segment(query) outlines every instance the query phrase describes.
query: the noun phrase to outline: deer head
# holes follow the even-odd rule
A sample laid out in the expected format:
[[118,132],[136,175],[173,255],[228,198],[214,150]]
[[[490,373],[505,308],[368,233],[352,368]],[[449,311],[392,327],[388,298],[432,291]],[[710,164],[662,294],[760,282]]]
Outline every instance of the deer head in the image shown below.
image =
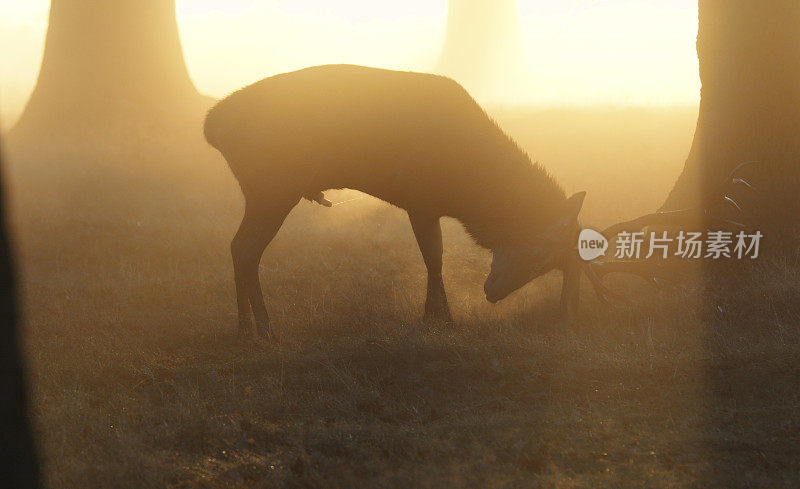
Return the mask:
[[552,223],[544,229],[531,234],[521,241],[498,246],[492,250],[492,258],[491,269],[484,285],[484,290],[488,301],[494,303],[506,297],[532,280],[554,269],[562,268],[570,256],[579,227],[577,217],[581,209],[586,192],[579,192],[566,200]]

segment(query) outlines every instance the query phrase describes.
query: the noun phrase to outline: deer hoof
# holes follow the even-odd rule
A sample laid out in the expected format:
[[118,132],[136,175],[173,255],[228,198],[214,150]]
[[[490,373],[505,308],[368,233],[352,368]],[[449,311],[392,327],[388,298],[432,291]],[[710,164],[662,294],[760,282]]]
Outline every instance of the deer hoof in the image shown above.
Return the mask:
[[268,323],[264,324],[259,324],[257,329],[258,337],[262,339],[270,342],[274,340],[274,335],[272,329]]
[[247,322],[240,322],[237,331],[237,337],[240,339],[244,339],[249,338],[252,334],[252,329],[253,329],[252,325],[249,321]]

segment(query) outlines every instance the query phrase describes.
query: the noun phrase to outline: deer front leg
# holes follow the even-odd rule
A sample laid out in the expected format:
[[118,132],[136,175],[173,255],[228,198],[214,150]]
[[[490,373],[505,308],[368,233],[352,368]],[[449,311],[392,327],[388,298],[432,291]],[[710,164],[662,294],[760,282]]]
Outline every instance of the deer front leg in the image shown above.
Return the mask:
[[565,265],[563,271],[563,279],[560,303],[560,309],[562,320],[573,327],[577,326],[575,321],[579,304],[579,299],[581,272],[581,264],[575,259],[570,259]]
[[450,322],[452,319],[442,279],[442,257],[443,251],[441,229],[438,216],[430,216],[409,212],[409,218],[427,270],[427,288],[425,306],[425,318]]
[[258,273],[260,260],[264,250],[275,235],[292,206],[276,206],[269,209],[263,209],[248,205],[241,224],[231,244],[231,251],[233,260],[239,321],[238,332],[240,336],[248,336],[252,329],[250,314],[252,310],[259,336],[272,337],[269,318],[264,301]]

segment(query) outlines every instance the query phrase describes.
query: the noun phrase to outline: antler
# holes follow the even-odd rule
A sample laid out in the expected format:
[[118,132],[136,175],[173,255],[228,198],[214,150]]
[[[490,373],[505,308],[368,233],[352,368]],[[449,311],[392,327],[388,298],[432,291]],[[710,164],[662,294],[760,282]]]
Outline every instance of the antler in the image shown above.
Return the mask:
[[[684,224],[688,222],[709,221],[741,227],[745,225],[741,223],[718,217],[710,213],[710,207],[701,207],[670,211],[665,211],[648,214],[637,218],[612,225],[605,229],[602,234],[607,235],[615,235],[619,232],[626,229],[641,229],[649,225],[676,226]],[[735,185],[742,185],[751,190],[755,188],[745,180],[737,176],[738,172],[746,166],[758,162],[754,161],[749,161],[737,165],[714,191],[711,196],[719,196],[723,202],[733,207],[737,212],[741,212],[741,206],[727,193],[728,187]]]
[[[743,228],[746,226],[740,222],[720,217],[713,213],[711,208],[720,203],[732,208],[737,213],[741,213],[742,209],[729,193],[730,187],[741,185],[750,190],[756,190],[747,181],[738,176],[741,169],[756,162],[748,161],[736,166],[713,192],[706,204],[698,207],[679,210],[658,212],[645,215],[607,227],[602,234],[611,237],[624,230],[640,230],[649,226],[677,227],[683,225],[701,223],[706,227],[714,224]],[[611,298],[626,301],[624,297],[609,290],[603,283],[603,279],[607,273],[626,273],[636,275],[655,285],[661,285],[665,282],[675,282],[680,273],[672,264],[673,260],[646,260],[596,260],[583,263],[583,270],[592,284],[599,299],[605,303],[609,303]]]

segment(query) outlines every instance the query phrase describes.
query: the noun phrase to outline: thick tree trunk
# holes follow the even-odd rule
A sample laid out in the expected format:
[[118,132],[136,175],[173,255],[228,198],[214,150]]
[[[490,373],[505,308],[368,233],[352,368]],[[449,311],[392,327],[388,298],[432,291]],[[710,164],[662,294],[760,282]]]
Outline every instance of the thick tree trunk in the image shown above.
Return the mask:
[[446,36],[443,50],[436,71],[451,77],[461,83],[472,93],[481,99],[496,99],[502,97],[525,81],[525,71],[518,19],[516,0],[450,0],[449,4]]
[[2,184],[0,184],[0,393],[0,471],[0,480],[4,486],[25,489],[38,487],[39,476],[37,459],[30,427],[27,405],[27,394],[25,386],[17,327],[17,313],[15,300],[16,290],[9,241],[6,234],[4,215],[5,205],[2,193]]
[[52,0],[44,56],[36,87],[14,130],[14,134],[32,134],[40,138],[64,131],[88,130],[94,132],[124,122],[123,118],[138,117],[156,118],[182,113],[196,112],[209,101],[198,93],[188,75],[178,35],[174,0],[99,1],[91,0]]
[[751,196],[741,196],[749,221],[770,232],[764,239],[789,244],[795,241],[800,212],[797,194],[800,189],[800,54],[800,3],[796,0],[774,0],[766,3],[749,0],[699,0],[699,29],[697,45],[702,86],[700,109],[694,141],[684,169],[664,205],[665,210],[696,205],[713,197],[712,193],[728,172],[740,162],[755,160],[760,162],[748,169],[747,176],[760,192]]

